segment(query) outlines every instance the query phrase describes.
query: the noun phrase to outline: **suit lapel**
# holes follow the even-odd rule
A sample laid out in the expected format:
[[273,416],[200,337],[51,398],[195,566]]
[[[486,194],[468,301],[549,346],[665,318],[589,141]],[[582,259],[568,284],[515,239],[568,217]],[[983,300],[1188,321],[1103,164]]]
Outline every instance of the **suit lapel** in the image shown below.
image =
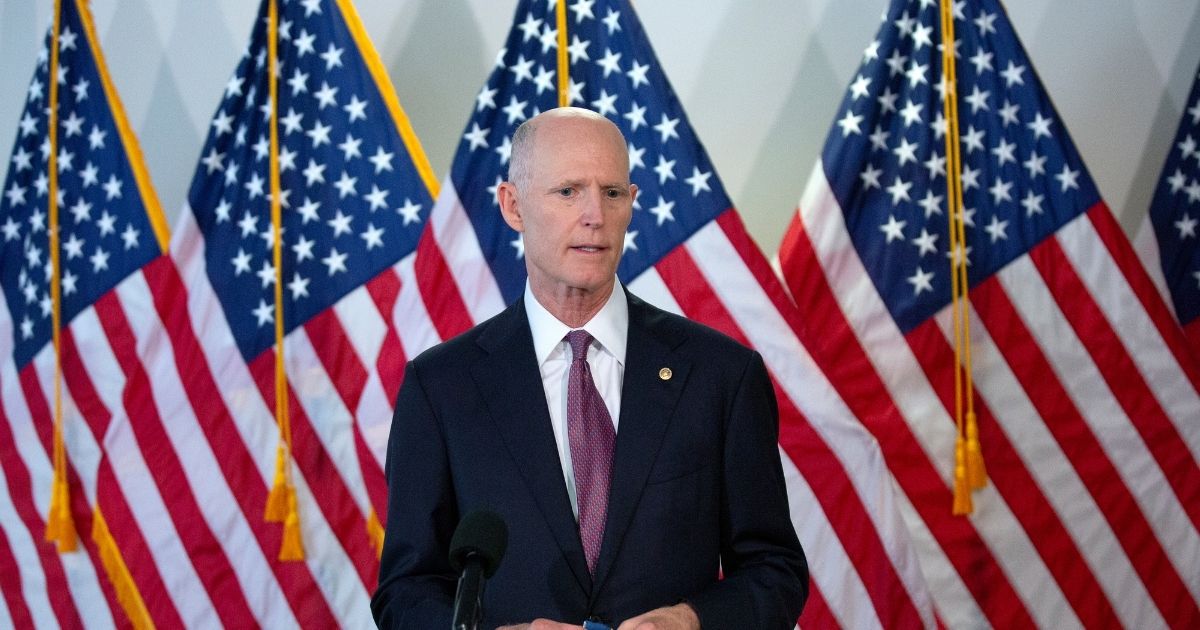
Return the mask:
[[[659,450],[664,434],[690,370],[690,363],[673,357],[673,351],[683,340],[681,334],[665,326],[659,312],[626,291],[629,303],[629,327],[621,406],[605,530],[591,597],[596,597],[615,559]],[[659,372],[664,368],[671,370],[668,378],[664,378]]]
[[566,560],[585,593],[590,589],[591,583],[576,523],[567,493],[530,331],[522,299],[494,319],[477,341],[489,353],[470,368],[472,376],[484,398],[512,459],[525,481]]

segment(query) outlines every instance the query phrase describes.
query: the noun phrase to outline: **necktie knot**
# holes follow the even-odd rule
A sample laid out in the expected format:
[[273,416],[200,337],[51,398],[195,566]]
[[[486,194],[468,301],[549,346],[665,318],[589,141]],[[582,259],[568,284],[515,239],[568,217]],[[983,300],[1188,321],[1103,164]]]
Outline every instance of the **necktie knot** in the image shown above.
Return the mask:
[[572,349],[572,360],[586,360],[588,348],[594,338],[585,330],[581,329],[568,332],[565,338]]

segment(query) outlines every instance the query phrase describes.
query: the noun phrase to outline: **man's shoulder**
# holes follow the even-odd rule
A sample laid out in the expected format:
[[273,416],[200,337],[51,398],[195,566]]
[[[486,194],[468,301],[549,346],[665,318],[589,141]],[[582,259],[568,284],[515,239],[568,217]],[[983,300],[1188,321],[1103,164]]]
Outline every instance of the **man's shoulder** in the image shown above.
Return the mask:
[[411,362],[422,369],[433,369],[459,366],[487,353],[488,340],[496,338],[498,329],[508,328],[521,316],[519,305],[513,305],[469,329],[431,347],[421,352]]
[[742,363],[754,355],[755,351],[722,331],[680,315],[662,309],[630,293],[631,325],[640,325],[679,351],[690,353],[701,353],[710,360],[719,360],[726,359]]

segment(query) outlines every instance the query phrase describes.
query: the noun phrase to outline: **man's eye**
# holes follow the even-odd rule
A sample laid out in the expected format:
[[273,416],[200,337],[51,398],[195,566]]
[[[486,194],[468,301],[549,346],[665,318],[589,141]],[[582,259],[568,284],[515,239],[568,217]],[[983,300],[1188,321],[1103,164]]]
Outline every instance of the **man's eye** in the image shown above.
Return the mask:
[[616,199],[621,197],[622,195],[621,191],[617,189],[608,189],[606,192],[606,196],[611,199]]
[[563,197],[568,197],[572,195],[574,191],[570,188],[563,188],[558,190],[558,194]]

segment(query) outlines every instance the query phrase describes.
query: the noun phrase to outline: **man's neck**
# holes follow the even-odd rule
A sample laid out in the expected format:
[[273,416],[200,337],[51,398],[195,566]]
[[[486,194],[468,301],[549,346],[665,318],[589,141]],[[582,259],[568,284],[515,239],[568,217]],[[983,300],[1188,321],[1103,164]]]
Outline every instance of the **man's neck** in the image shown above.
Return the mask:
[[564,324],[573,329],[581,327],[593,318],[605,305],[615,287],[615,281],[605,289],[589,292],[569,289],[566,293],[559,294],[553,291],[540,290],[535,285],[530,287],[534,297],[549,313]]

